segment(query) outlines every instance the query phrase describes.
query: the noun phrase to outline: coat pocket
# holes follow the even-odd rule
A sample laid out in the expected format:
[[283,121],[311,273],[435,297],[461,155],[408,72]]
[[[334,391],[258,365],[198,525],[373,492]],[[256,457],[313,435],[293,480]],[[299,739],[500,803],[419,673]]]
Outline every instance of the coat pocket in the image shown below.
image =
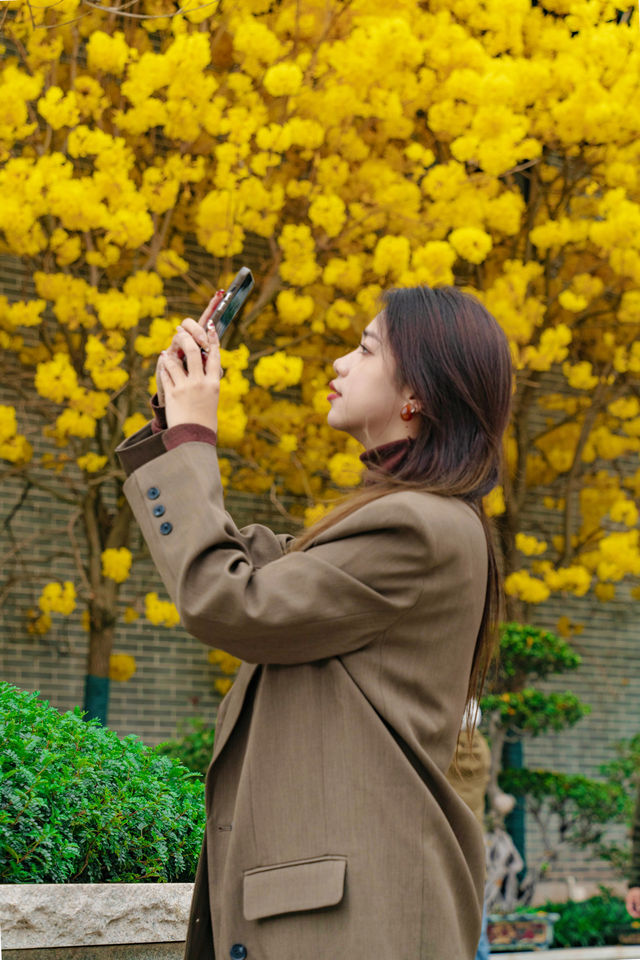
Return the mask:
[[244,871],[243,913],[246,920],[253,920],[293,912],[333,906],[339,903],[343,896],[347,857],[337,856],[325,856],[311,859],[286,862]]

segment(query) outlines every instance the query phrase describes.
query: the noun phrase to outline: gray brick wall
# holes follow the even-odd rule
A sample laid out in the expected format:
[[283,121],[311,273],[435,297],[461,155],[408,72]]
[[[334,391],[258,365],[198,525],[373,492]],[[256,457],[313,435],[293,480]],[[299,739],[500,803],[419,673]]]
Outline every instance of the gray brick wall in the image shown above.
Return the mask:
[[[597,776],[599,765],[613,758],[613,743],[636,734],[640,726],[640,626],[636,602],[621,597],[606,605],[594,599],[556,598],[530,612],[535,624],[553,629],[562,614],[586,625],[583,633],[573,643],[585,660],[579,672],[548,681],[547,688],[570,688],[592,706],[592,714],[569,732],[526,742],[526,765]],[[133,624],[119,626],[114,651],[133,654],[137,660],[138,672],[127,683],[112,683],[109,724],[122,735],[133,733],[152,745],[174,735],[179,721],[197,714],[213,720],[219,699],[213,690],[214,671],[207,659],[207,650],[183,631],[156,627],[141,619]],[[25,566],[21,578],[5,596],[0,607],[0,676],[23,688],[40,691],[58,709],[65,710],[82,703],[88,639],[77,615],[66,620],[56,617],[52,633],[44,639],[27,633],[25,612],[36,603],[42,583],[30,579],[34,571]],[[16,543],[48,529],[48,541],[40,549],[53,551],[67,540],[68,509],[56,503],[43,491],[31,491],[24,508],[12,519],[11,536],[3,529],[0,547],[5,558]],[[241,524],[256,520],[270,524],[280,532],[287,524],[271,504],[238,493],[229,497],[229,509]],[[552,878],[570,874],[587,879],[606,880],[610,875],[607,867],[567,847],[548,875]],[[11,300],[31,294],[28,273],[19,261],[0,257],[0,288]],[[163,598],[166,594],[150,561],[140,563],[122,592],[128,602],[153,589]],[[4,476],[0,493],[0,529],[23,489],[19,479]],[[51,578],[75,578],[70,560],[60,556],[51,563]],[[534,860],[542,856],[540,836],[532,823],[527,824],[528,855]],[[9,402],[0,383],[0,403]],[[173,294],[176,304],[182,295],[178,289]]]

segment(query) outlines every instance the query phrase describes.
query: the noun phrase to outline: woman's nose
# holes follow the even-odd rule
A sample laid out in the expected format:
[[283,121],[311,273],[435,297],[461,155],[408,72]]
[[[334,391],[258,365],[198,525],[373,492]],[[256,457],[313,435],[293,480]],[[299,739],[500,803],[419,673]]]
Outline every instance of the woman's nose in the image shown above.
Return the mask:
[[343,356],[338,358],[334,361],[333,366],[335,371],[338,376],[344,376],[346,373],[347,366],[346,362],[347,356]]

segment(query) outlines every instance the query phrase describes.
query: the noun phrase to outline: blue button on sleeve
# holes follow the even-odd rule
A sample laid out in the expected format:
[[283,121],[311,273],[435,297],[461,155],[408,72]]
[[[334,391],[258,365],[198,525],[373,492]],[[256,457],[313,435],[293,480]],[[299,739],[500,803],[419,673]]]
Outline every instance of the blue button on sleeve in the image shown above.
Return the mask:
[[160,517],[164,515],[165,511],[165,506],[162,504],[158,504],[153,507],[152,513],[156,517]]
[[172,524],[168,521],[164,521],[160,526],[160,531],[161,535],[166,535],[170,534],[173,528]]
[[153,486],[147,489],[147,495],[148,499],[153,500],[157,500],[160,495],[160,491],[157,487]]

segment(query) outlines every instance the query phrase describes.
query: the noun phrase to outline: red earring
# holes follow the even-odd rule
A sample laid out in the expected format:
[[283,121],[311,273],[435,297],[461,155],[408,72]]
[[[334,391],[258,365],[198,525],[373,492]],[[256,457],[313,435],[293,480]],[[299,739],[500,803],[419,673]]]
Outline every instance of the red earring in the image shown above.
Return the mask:
[[400,412],[401,418],[405,421],[410,421],[415,413],[416,413],[416,409],[412,403],[406,402],[402,407]]

